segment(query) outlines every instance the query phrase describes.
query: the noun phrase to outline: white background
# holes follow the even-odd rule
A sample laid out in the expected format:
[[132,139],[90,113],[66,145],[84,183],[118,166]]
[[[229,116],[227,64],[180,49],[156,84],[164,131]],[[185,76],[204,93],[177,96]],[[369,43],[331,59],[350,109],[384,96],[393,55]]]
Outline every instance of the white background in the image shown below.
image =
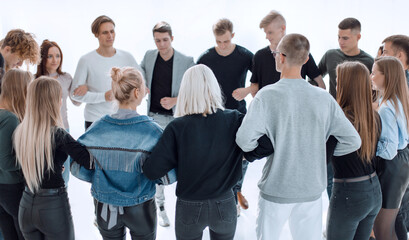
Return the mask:
[[[361,49],[374,56],[383,39],[391,34],[402,34],[409,35],[409,0],[392,0],[388,1],[374,0],[349,0],[337,1],[325,0],[303,1],[239,1],[227,0],[193,1],[184,0],[174,1],[157,0],[145,1],[101,0],[97,1],[75,0],[70,1],[42,0],[11,1],[1,0],[0,5],[0,33],[3,38],[10,29],[21,28],[36,35],[39,45],[45,39],[56,41],[60,46],[64,55],[63,70],[74,75],[77,62],[81,56],[98,47],[98,42],[91,32],[90,25],[97,16],[106,14],[116,22],[116,36],[115,47],[131,52],[139,64],[147,50],[155,48],[151,30],[156,22],[163,20],[171,24],[174,36],[173,48],[197,59],[202,52],[215,45],[211,27],[218,18],[228,18],[233,22],[235,35],[233,41],[247,48],[254,53],[269,44],[263,32],[258,26],[261,19],[272,9],[280,11],[287,20],[287,33],[301,33],[310,40],[312,54],[317,64],[326,50],[338,47],[337,38],[337,25],[344,17],[357,17],[362,25],[362,38],[359,43]],[[88,184],[80,182],[72,177],[69,186],[69,191],[77,239],[101,239],[97,230],[93,225],[93,206]],[[250,201],[250,210],[242,211],[242,215],[238,220],[236,239],[255,239],[255,228],[256,206],[258,194],[257,182],[260,177],[264,161],[260,161],[249,165],[243,188],[243,192]],[[166,205],[171,221],[171,227],[167,228],[158,227],[157,240],[174,239],[174,185],[166,188],[167,201]],[[75,138],[83,134],[83,106],[75,107],[69,104],[68,111],[71,133]],[[281,239],[291,239],[287,225],[283,232]],[[324,193],[324,224],[327,204],[329,204]],[[144,101],[139,109],[139,113],[145,113],[146,105]],[[204,239],[210,239],[205,231]],[[35,68],[30,67],[31,72],[35,73]]]

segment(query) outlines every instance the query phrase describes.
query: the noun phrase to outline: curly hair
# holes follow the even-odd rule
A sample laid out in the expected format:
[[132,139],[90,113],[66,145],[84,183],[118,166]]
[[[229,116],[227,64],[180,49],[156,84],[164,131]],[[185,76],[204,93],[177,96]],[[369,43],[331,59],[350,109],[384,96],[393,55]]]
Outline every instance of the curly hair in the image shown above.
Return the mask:
[[30,33],[25,32],[24,30],[18,29],[14,29],[9,31],[3,41],[1,47],[3,50],[8,45],[11,49],[11,53],[16,53],[25,61],[34,65],[38,64],[40,60],[40,49],[37,43],[34,39],[34,35]]

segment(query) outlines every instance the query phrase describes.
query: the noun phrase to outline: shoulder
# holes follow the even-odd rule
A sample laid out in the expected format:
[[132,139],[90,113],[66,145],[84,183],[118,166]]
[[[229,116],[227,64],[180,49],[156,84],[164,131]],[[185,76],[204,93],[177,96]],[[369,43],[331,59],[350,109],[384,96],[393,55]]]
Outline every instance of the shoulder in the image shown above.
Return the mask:
[[214,56],[214,47],[212,48],[210,48],[203,52],[199,57],[197,62],[200,63],[201,63],[201,61],[205,60],[213,56]]
[[184,54],[176,50],[174,50],[175,57],[176,57],[185,61],[193,61],[193,57],[189,56],[187,56]]
[[120,49],[116,49],[118,56],[120,57],[134,60],[134,58],[132,54],[126,51]]
[[89,52],[84,55],[80,58],[80,62],[82,60],[88,60],[93,59],[97,57],[98,57],[98,55],[96,51],[97,50],[93,50]]
[[261,49],[256,52],[254,56],[255,58],[258,57],[262,57],[268,55],[268,53],[272,53],[271,52],[269,48],[269,46],[266,47]]
[[0,122],[3,122],[9,124],[18,125],[19,123],[18,117],[13,113],[7,110],[0,110]]
[[247,49],[239,45],[236,45],[237,49],[239,53],[248,57],[252,57],[251,58],[253,57],[253,53]]
[[61,75],[59,76],[63,78],[63,79],[67,79],[72,80],[72,76],[67,72],[65,72]]

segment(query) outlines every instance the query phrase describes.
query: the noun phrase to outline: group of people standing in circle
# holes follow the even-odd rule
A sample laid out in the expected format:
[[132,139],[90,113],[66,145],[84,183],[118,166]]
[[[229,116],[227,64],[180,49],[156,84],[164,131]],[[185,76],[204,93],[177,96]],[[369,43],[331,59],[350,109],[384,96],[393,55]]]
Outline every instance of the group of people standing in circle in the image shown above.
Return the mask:
[[[0,227],[4,239],[74,239],[75,235],[67,191],[70,173],[80,179],[91,183],[91,194],[94,199],[96,224],[103,239],[125,239],[127,227],[133,239],[156,239],[157,220],[163,228],[171,225],[165,207],[164,186],[177,181],[175,227],[176,239],[201,239],[204,229],[208,226],[211,239],[234,239],[240,208],[248,209],[249,204],[241,192],[242,182],[249,162],[268,157],[258,185],[260,190],[256,228],[257,239],[279,239],[284,224],[288,219],[293,239],[322,239],[322,193],[327,186],[330,202],[325,235],[327,239],[369,239],[373,230],[375,239],[407,239],[407,227],[409,220],[409,152],[408,148],[409,106],[409,36],[393,35],[383,41],[381,56],[375,59],[357,47],[362,26],[356,18],[345,18],[339,25],[338,37],[340,48],[327,51],[317,66],[311,54],[309,40],[301,34],[286,34],[286,20],[278,11],[271,11],[259,23],[271,44],[253,55],[249,50],[232,42],[234,34],[232,21],[222,18],[213,25],[216,46],[205,51],[196,62],[172,47],[173,36],[171,26],[165,22],[158,22],[151,30],[157,49],[147,51],[139,66],[131,54],[113,47],[115,36],[115,22],[107,16],[99,16],[91,25],[92,32],[99,41],[98,48],[80,58],[74,78],[62,71],[63,52],[56,42],[45,40],[39,47],[32,35],[19,29],[11,30],[1,42],[0,57],[1,76],[0,115]],[[86,131],[77,141],[70,136],[67,115],[67,98],[75,105],[86,103],[84,114]],[[29,72],[17,69],[25,61],[38,65],[35,77]],[[138,109],[146,96],[148,101],[147,113],[141,113]],[[325,89],[323,78],[328,73],[330,77],[330,95]],[[249,93],[254,97],[247,112],[245,98]],[[245,82],[248,71],[252,72],[251,85],[246,87]]]

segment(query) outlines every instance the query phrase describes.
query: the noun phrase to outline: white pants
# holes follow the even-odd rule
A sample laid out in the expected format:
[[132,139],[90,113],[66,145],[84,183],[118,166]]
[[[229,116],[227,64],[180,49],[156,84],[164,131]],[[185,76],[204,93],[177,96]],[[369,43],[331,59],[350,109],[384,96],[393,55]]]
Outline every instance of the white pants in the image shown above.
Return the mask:
[[311,202],[307,202],[290,204],[282,204],[271,202],[259,197],[258,208],[258,214],[256,224],[257,240],[278,240],[282,231],[282,229],[286,221],[289,220],[290,231],[294,240],[317,240],[322,239],[322,201],[321,197],[317,200]]

